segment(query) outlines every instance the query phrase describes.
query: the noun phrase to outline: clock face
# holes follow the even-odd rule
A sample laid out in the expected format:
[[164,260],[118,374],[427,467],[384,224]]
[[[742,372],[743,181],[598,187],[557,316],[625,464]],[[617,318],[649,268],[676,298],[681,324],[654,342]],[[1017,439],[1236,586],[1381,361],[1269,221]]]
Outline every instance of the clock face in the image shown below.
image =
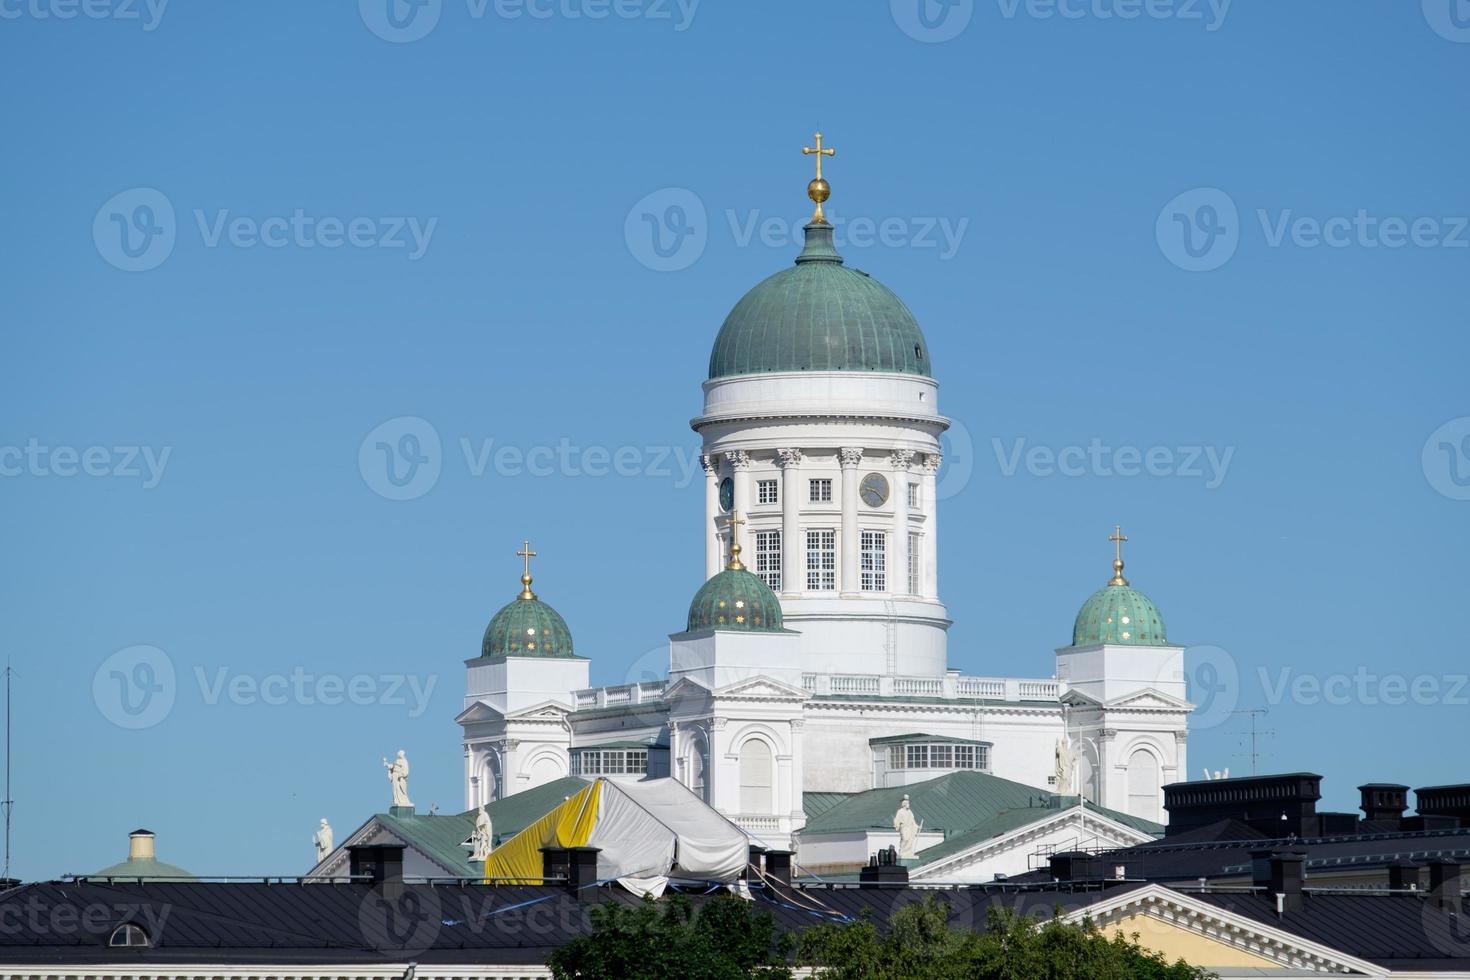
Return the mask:
[[734,486],[732,478],[726,476],[719,485],[719,503],[722,510],[728,512],[733,508],[734,500]]
[[870,507],[880,507],[887,501],[889,494],[889,483],[883,475],[876,473],[871,473],[863,478],[859,488],[860,497]]

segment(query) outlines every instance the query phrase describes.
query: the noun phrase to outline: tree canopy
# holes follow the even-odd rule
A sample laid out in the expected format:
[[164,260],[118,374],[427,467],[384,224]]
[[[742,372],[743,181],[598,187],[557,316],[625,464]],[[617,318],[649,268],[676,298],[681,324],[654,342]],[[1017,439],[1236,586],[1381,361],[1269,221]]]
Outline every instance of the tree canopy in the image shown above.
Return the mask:
[[768,910],[731,895],[721,895],[697,907],[683,896],[633,907],[610,904],[591,910],[592,932],[555,951],[548,961],[556,980],[737,980],[791,980],[793,966],[810,968],[820,980],[1202,980],[1210,975],[1181,961],[1171,962],[1139,945],[1135,937],[1105,933],[1090,920],[1064,922],[1056,915],[1044,921],[1003,908],[990,909],[983,932],[949,925],[949,905],[933,895],[894,913],[882,933],[870,919],[814,926],[799,933],[783,933]]

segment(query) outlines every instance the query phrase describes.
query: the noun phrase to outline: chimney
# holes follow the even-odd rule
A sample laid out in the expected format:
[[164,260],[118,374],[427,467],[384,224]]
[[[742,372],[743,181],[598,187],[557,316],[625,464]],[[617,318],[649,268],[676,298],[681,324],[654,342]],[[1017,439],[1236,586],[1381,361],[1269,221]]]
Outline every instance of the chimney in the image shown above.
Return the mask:
[[1050,859],[1049,865],[1051,876],[1059,882],[1086,881],[1092,877],[1092,855],[1082,851],[1070,851],[1053,854]]
[[1275,897],[1279,914],[1300,911],[1302,907],[1305,851],[1256,851],[1251,853],[1253,860],[1253,884],[1256,888],[1265,890],[1267,894]]
[[1391,892],[1402,892],[1417,891],[1420,883],[1420,864],[1406,858],[1391,862],[1387,865],[1388,875],[1388,886]]
[[1462,867],[1458,862],[1442,859],[1429,861],[1429,881],[1430,899],[1436,906],[1447,911],[1458,912],[1462,909]]
[[759,879],[760,875],[753,872],[763,869],[763,855],[766,850],[762,845],[750,844],[748,850],[748,864],[746,870],[742,871],[741,878],[747,880],[752,877]]
[[385,898],[395,899],[402,894],[404,883],[403,870],[405,846],[389,844],[348,845],[350,874],[354,878],[368,878],[375,889],[380,889]]
[[545,847],[541,849],[543,856],[543,878],[548,879],[560,879],[568,890],[584,898],[595,898],[599,890],[591,887],[598,881],[597,868],[597,856],[600,852],[599,848],[584,847],[556,848]]
[[765,855],[766,873],[773,879],[782,884],[791,885],[792,865],[793,852],[784,850],[768,850]]
[[907,868],[899,863],[895,849],[890,847],[881,850],[871,858],[868,865],[859,871],[860,888],[907,888],[909,877]]
[[1384,783],[1369,783],[1358,787],[1361,799],[1360,808],[1364,814],[1364,820],[1371,822],[1384,821],[1399,824],[1408,808],[1408,795],[1409,789],[1407,785]]
[[155,836],[151,831],[144,829],[137,829],[129,834],[129,861],[155,860]]

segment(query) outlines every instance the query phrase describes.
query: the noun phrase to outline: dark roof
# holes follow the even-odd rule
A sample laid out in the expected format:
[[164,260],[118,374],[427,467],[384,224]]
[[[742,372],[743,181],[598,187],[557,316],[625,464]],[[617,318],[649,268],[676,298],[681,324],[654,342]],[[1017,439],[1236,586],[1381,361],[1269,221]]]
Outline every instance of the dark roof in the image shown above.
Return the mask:
[[[1444,966],[1453,960],[1458,969],[1464,969],[1470,949],[1456,916],[1417,896],[1376,894],[1315,893],[1309,889],[1302,894],[1302,909],[1277,916],[1275,897],[1265,893],[1190,893],[1194,897],[1217,907],[1275,927],[1351,955],[1386,966],[1429,968],[1434,962]],[[1465,903],[1464,911],[1470,914],[1470,902]]]
[[[21,923],[20,927],[0,930],[0,964],[75,962],[276,964],[417,962],[541,964],[550,951],[590,931],[589,910],[605,900],[634,905],[641,900],[621,888],[600,888],[584,902],[560,886],[404,885],[402,896],[391,904],[368,883],[263,883],[259,882],[103,883],[83,880],[25,885],[0,894],[0,921]],[[824,888],[771,891],[753,888],[756,901],[769,909],[784,930],[799,930],[821,921],[847,921],[868,914],[881,929],[891,913],[927,893],[911,889]],[[1003,905],[1027,914],[1049,915],[1056,906],[1068,911],[1143,885],[1134,883],[1103,887],[1025,891],[979,888],[937,892],[949,905],[953,925],[983,928],[990,907]],[[136,922],[150,935],[150,948],[109,948],[108,936],[122,922]],[[709,899],[702,888],[689,898],[697,904]],[[44,929],[28,929],[29,922],[42,922]],[[74,924],[70,929],[53,928],[59,922]]]
[[[1426,861],[1439,858],[1470,862],[1470,828],[1437,831],[1384,833],[1312,838],[1269,838],[1254,836],[1233,821],[1223,821],[1189,832],[1138,846],[1102,852],[1099,859],[1126,865],[1128,876],[1163,882],[1216,878],[1251,877],[1253,850],[1288,849],[1306,852],[1305,869],[1308,875],[1352,868],[1381,867],[1398,860]],[[1014,878],[1021,881],[1044,880],[1050,877],[1044,869]]]

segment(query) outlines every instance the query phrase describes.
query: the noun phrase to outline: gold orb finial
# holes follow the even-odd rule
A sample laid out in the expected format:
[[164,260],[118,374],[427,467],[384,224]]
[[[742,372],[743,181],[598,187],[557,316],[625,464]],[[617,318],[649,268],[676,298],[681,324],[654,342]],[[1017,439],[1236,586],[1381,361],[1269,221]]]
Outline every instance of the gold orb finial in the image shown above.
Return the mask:
[[1123,576],[1124,562],[1121,556],[1121,549],[1122,543],[1127,542],[1129,538],[1122,534],[1121,525],[1115,525],[1115,532],[1107,539],[1115,544],[1115,558],[1113,564],[1113,578],[1107,583],[1111,586],[1128,586],[1130,582]]
[[524,570],[520,579],[523,589],[518,598],[524,600],[534,600],[538,598],[531,588],[532,578],[529,561],[539,553],[532,551],[528,539],[523,544],[523,549],[515,554],[524,559]]
[[827,224],[824,212],[823,205],[831,197],[831,187],[822,175],[822,157],[827,156],[835,156],[835,148],[823,147],[823,134],[818,131],[815,135],[815,147],[803,147],[803,155],[814,155],[816,159],[816,176],[808,185],[808,197],[815,203],[816,207],[811,223],[821,225]]

